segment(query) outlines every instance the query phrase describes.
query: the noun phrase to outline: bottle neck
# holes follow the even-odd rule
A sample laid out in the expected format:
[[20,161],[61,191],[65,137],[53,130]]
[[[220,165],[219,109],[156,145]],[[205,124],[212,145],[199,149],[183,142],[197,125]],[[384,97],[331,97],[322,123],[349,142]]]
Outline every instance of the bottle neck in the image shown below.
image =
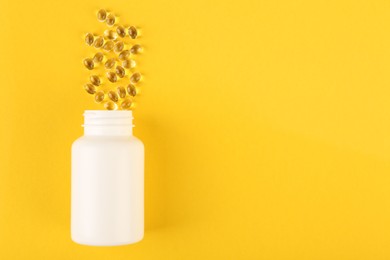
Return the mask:
[[84,113],[84,135],[91,136],[131,136],[133,127],[132,122],[133,117],[131,111],[119,111],[97,110],[86,110]]

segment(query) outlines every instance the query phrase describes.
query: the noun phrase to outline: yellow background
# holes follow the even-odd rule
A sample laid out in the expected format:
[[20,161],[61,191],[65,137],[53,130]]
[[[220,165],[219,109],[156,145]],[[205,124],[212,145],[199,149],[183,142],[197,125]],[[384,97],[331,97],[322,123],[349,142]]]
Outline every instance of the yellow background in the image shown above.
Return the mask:
[[[390,259],[390,27],[390,1],[257,1],[253,0],[141,1],[2,1],[0,5],[0,81],[1,85],[0,134],[0,259],[386,259]],[[142,96],[135,112],[135,135],[142,139],[146,148],[145,211],[146,231],[144,241],[135,245],[107,248],[79,246],[70,240],[70,145],[82,132],[82,114],[85,109],[100,109],[81,88],[88,78],[81,62],[87,51],[82,35],[86,32],[101,28],[95,17],[96,10],[102,7],[111,9],[126,23],[143,27],[145,52],[139,63],[145,78]]]

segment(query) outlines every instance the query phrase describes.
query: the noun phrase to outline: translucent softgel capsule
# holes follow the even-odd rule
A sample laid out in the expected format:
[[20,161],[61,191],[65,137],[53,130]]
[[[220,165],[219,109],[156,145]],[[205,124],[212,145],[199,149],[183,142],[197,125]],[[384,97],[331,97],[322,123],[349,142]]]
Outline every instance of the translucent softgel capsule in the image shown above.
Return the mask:
[[89,83],[87,84],[85,84],[84,87],[84,89],[88,92],[86,93],[93,94],[96,92],[95,86]]
[[122,63],[122,65],[124,68],[131,69],[136,67],[136,63],[135,61],[130,59],[131,60],[124,60]]
[[124,60],[128,58],[130,54],[130,51],[129,50],[126,50],[122,51],[119,55],[119,59]]
[[98,91],[95,95],[95,100],[97,103],[101,103],[104,99],[105,95],[103,91]]
[[100,22],[104,22],[106,20],[107,14],[106,10],[102,9],[98,11],[97,14],[97,18]]
[[127,93],[131,96],[135,97],[137,95],[137,91],[136,87],[132,84],[129,84],[127,87]]
[[109,14],[106,19],[106,22],[108,26],[113,26],[115,23],[116,19],[114,15],[113,14]]
[[124,47],[124,43],[120,41],[118,42],[114,45],[114,51],[116,52],[120,52],[122,51]]
[[111,71],[110,71],[106,73],[107,79],[111,82],[113,83],[117,81],[117,77],[115,73]]
[[94,67],[94,63],[92,59],[91,58],[88,58],[84,59],[83,63],[86,68],[90,70],[92,70]]
[[103,37],[100,36],[96,38],[94,42],[94,47],[97,48],[101,48],[103,46],[104,42],[104,41]]
[[134,73],[130,78],[130,82],[134,83],[138,83],[141,79],[141,74],[138,72]]
[[114,46],[114,43],[112,41],[108,41],[103,45],[103,49],[108,52],[112,50]]
[[104,105],[104,107],[108,110],[116,110],[117,108],[117,104],[113,102],[109,101],[110,102],[106,102]]
[[126,32],[124,27],[122,26],[118,26],[116,30],[117,34],[121,37],[124,38],[126,36]]
[[117,93],[120,98],[125,98],[126,96],[126,91],[124,87],[120,86],[118,87],[117,88]]
[[128,32],[129,36],[133,39],[136,39],[138,36],[138,29],[137,31],[136,27],[132,26],[130,26],[128,30]]
[[98,86],[102,83],[101,82],[100,78],[96,75],[91,75],[90,78],[91,83],[96,86]]
[[118,100],[118,96],[117,93],[113,91],[109,91],[108,94],[109,99],[110,99],[115,102],[119,101]]
[[130,50],[132,54],[137,54],[142,53],[143,49],[141,45],[137,44],[133,46],[132,46]]
[[106,69],[110,69],[114,67],[116,62],[114,58],[112,58],[108,59],[105,63],[105,67]]
[[93,61],[98,63],[102,62],[104,57],[103,53],[99,52],[97,52],[94,56]]
[[123,78],[125,75],[125,69],[121,66],[117,66],[116,69],[116,74],[121,78]]
[[116,32],[112,30],[105,30],[104,35],[107,39],[114,40],[116,40],[117,36]]
[[122,100],[121,107],[123,110],[128,110],[132,108],[132,104],[133,104],[131,100],[129,99],[127,99],[123,101]]
[[94,37],[91,33],[87,33],[85,37],[85,40],[86,44],[91,46],[92,45],[94,41]]

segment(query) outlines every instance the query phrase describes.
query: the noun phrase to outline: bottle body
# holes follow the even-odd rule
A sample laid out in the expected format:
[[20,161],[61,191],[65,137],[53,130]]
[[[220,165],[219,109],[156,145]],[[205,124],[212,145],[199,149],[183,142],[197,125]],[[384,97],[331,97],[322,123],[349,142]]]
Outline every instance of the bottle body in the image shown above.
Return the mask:
[[[85,135],[74,142],[72,148],[71,231],[72,240],[80,244],[99,246],[109,246],[129,244],[137,242],[143,238],[144,230],[144,147],[140,140],[129,134],[119,133],[111,130],[117,125],[104,125],[105,131],[93,131],[94,134]],[[102,127],[99,121],[94,127]],[[110,115],[105,112],[105,116]]]

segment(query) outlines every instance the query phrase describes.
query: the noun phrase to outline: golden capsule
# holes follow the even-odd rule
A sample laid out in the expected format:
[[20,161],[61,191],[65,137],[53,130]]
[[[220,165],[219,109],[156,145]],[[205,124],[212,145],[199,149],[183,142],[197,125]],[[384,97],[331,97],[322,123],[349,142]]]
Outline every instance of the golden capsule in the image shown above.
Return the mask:
[[106,69],[110,69],[114,67],[116,62],[114,58],[112,58],[108,59],[105,63],[105,67]]
[[103,45],[103,49],[108,52],[112,50],[114,46],[114,43],[112,41],[108,41]]
[[131,53],[134,54],[138,54],[142,53],[143,49],[141,45],[137,44],[133,46],[132,46],[130,50]]
[[94,56],[93,61],[99,63],[103,61],[104,56],[101,52],[97,52]]
[[118,102],[118,97],[117,93],[113,91],[109,91],[108,94],[109,99],[110,99],[115,102]]
[[112,30],[105,30],[104,35],[107,39],[114,40],[116,40],[117,36],[116,32]]
[[128,32],[129,36],[133,39],[136,39],[138,36],[138,32],[136,28],[137,27],[131,26],[130,26],[128,30]]
[[123,110],[128,110],[132,108],[133,104],[133,102],[129,99],[127,99],[123,101],[122,100],[121,107]]
[[100,78],[96,75],[91,75],[90,78],[91,83],[96,86],[98,86],[102,83],[101,82]]
[[104,107],[108,110],[116,110],[117,108],[117,104],[113,102],[110,101],[106,103],[105,102]]
[[114,51],[116,52],[120,52],[122,51],[124,47],[124,43],[120,41],[118,42],[114,45]]
[[129,84],[127,87],[127,92],[130,96],[135,97],[137,94],[137,90],[135,86],[133,84]]
[[98,91],[95,95],[95,100],[97,103],[101,103],[104,99],[105,95],[103,91]]
[[94,41],[94,37],[91,33],[87,33],[85,37],[85,41],[87,45],[91,46],[92,45]]
[[97,14],[97,18],[100,22],[104,22],[106,20],[107,14],[106,10],[102,9],[98,11]]
[[111,71],[110,71],[106,73],[107,79],[111,82],[113,83],[117,81],[117,77],[115,73]]
[[86,93],[93,94],[96,92],[95,86],[89,83],[87,84],[85,84],[84,87],[84,89],[88,92]]
[[125,75],[125,69],[121,66],[117,66],[116,69],[116,74],[121,78],[123,78]]
[[115,20],[116,20],[114,15],[113,14],[109,14],[106,18],[106,22],[108,26],[113,26],[115,24]]
[[124,68],[131,69],[135,67],[136,67],[136,63],[135,61],[130,59],[131,60],[124,60],[122,63],[122,65]]
[[124,87],[120,86],[118,87],[117,88],[117,93],[120,98],[125,98],[126,96],[126,91]]
[[126,36],[126,32],[124,27],[120,26],[118,26],[116,30],[117,34],[121,37],[124,38]]
[[94,42],[94,47],[97,48],[101,48],[103,46],[104,42],[104,41],[103,37],[100,36],[96,38]]
[[126,50],[122,51],[119,55],[119,59],[124,60],[128,58],[130,54],[130,51],[129,50]]
[[85,67],[89,70],[92,70],[94,67],[94,63],[92,59],[90,58],[85,58],[83,62]]
[[139,72],[137,72],[133,74],[130,78],[130,82],[134,83],[138,83],[141,79],[142,76],[141,75]]

